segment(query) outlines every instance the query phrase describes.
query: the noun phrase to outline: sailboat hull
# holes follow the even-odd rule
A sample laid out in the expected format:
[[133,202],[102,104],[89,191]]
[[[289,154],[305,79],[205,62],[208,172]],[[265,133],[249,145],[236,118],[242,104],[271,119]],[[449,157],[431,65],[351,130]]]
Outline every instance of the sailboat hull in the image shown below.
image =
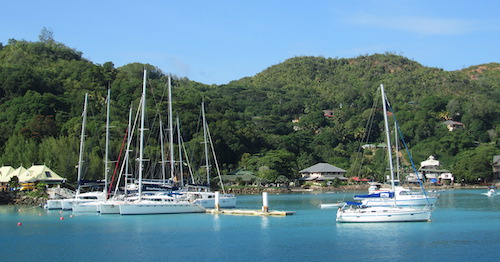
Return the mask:
[[52,199],[47,201],[47,206],[46,204],[47,209],[51,210],[62,209],[62,203],[61,199]]
[[365,223],[376,222],[427,222],[431,220],[431,216],[432,210],[428,209],[415,209],[395,207],[367,207],[363,208],[344,209],[338,208],[336,220],[338,222]]
[[[183,192],[188,198],[193,200],[193,202],[202,206],[205,208],[215,208],[215,202],[216,197],[215,196],[215,192]],[[220,194],[219,199],[219,207],[222,208],[235,208],[236,206],[237,200],[235,195],[231,194]]]
[[99,205],[99,212],[102,214],[120,214],[119,204],[123,204],[127,202],[123,201],[108,201],[106,202],[101,202]]
[[[227,199],[223,199],[221,198],[219,203],[219,207],[222,208],[235,208],[236,206],[236,200],[235,198]],[[215,208],[215,200],[208,199],[198,199],[200,200],[195,200],[194,202],[206,208]]]
[[205,212],[205,208],[197,204],[193,203],[186,202],[176,203],[160,203],[153,201],[143,201],[136,203],[128,203],[119,205],[120,215],[130,215],[153,214],[167,214],[190,213],[198,213]]
[[74,202],[72,209],[74,213],[95,212],[93,213],[95,213],[99,211],[99,202],[97,201],[91,201],[93,202],[75,203]]

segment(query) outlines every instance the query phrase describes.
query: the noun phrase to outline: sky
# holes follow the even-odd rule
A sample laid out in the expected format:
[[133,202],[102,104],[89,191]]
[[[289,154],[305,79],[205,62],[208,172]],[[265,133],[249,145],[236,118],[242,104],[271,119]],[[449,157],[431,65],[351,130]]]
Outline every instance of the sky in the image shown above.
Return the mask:
[[63,0],[27,0],[5,1],[0,4],[0,42],[6,45],[9,39],[37,41],[43,27],[51,30],[56,41],[83,53],[83,57],[97,64],[112,62],[117,67],[136,62],[152,64],[164,72],[206,84],[225,84],[244,77],[253,76],[271,66],[297,56],[319,56],[327,58],[353,58],[363,55],[388,52],[404,56],[425,66],[441,68],[448,71],[463,69],[470,66],[493,62],[500,62],[500,0],[463,1],[459,0],[301,0],[254,0],[248,1],[226,0],[142,0],[98,0],[73,1]]

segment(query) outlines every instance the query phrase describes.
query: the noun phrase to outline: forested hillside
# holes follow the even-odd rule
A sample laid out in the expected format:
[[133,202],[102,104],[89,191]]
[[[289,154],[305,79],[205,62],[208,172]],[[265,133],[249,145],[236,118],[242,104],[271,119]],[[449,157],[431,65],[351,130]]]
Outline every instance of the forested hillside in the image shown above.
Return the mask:
[[[207,118],[219,163],[226,172],[242,169],[255,171],[263,181],[290,180],[298,177],[298,171],[318,162],[327,162],[350,171],[349,175],[380,179],[384,176],[385,168],[384,153],[380,150],[361,152],[361,143],[378,143],[383,142],[381,104],[377,88],[383,83],[404,137],[417,163],[434,154],[461,181],[474,182],[492,179],[491,164],[493,155],[500,154],[499,138],[500,130],[500,64],[496,63],[476,66],[453,72],[423,66],[404,57],[392,54],[376,54],[347,59],[312,57],[296,57],[270,67],[254,76],[241,79],[220,86],[198,83],[185,78],[173,76],[173,112],[179,119],[182,135],[194,164],[204,153],[198,149],[203,138],[200,123],[200,103],[205,100]],[[38,42],[12,40],[0,47],[0,164],[18,166],[45,163],[70,181],[75,181],[84,94],[89,93],[89,113],[85,162],[86,178],[102,178],[104,171],[103,163],[107,89],[111,88],[111,140],[110,159],[117,160],[128,121],[130,107],[136,113],[141,93],[143,69],[148,71],[148,146],[146,153],[152,162],[159,158],[158,120],[167,121],[167,73],[152,65],[132,63],[116,69],[111,61],[100,65],[83,58],[83,53],[50,39]],[[442,122],[452,120],[463,123],[465,127],[450,132]],[[368,120],[372,112],[375,120],[368,134]],[[151,168],[149,172],[153,174],[159,170]],[[326,117],[323,110],[331,110]]]

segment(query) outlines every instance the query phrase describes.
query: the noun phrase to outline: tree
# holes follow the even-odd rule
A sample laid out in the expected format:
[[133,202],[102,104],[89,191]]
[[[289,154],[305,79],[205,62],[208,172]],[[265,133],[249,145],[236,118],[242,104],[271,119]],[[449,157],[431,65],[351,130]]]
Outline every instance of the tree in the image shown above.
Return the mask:
[[37,154],[37,144],[32,140],[28,139],[23,136],[19,134],[15,134],[9,138],[5,146],[4,152],[1,157],[1,162],[11,165],[30,165],[36,162]]
[[13,176],[13,178],[12,176],[8,183],[10,188],[12,189],[10,190],[13,190],[19,187],[19,178],[17,176]]
[[52,43],[55,41],[54,38],[54,34],[52,30],[45,27],[44,26],[40,33],[39,37],[39,41],[45,43]]
[[458,182],[473,183],[478,183],[491,181],[493,177],[491,163],[493,156],[500,153],[499,149],[492,145],[487,145],[483,146],[480,146],[474,149],[462,152],[457,155],[457,160],[454,165],[452,169],[453,174],[455,175]]

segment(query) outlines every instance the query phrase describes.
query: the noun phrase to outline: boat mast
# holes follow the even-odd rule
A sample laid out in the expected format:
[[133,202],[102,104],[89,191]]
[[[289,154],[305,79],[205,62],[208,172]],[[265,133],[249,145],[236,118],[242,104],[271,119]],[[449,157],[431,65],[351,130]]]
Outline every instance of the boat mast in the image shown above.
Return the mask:
[[210,188],[210,168],[209,164],[208,147],[208,142],[207,125],[205,115],[204,101],[202,101],[202,116],[204,135],[204,139],[205,159],[205,166],[206,170],[207,182],[208,188]]
[[180,120],[178,116],[176,117],[177,127],[178,146],[179,162],[179,166],[180,180],[180,184],[182,188],[184,185],[183,165],[182,150],[181,143],[182,145],[182,139],[180,131]]
[[165,157],[164,146],[163,127],[163,123],[160,115],[159,123],[160,141],[161,159],[161,169],[162,177],[162,181],[164,184],[166,180],[165,163]]
[[390,171],[391,183],[392,191],[395,195],[394,173],[392,158],[391,147],[390,138],[390,134],[388,122],[387,109],[386,103],[387,101],[384,90],[383,84],[381,84],[380,87],[381,88],[383,111],[385,127],[387,145],[387,149],[388,157]]
[[110,105],[110,89],[108,89],[107,100],[107,111],[106,116],[107,114],[106,121],[106,134],[105,149],[104,170],[104,176],[105,182],[104,191],[106,195],[105,194],[105,199],[108,199],[108,178],[109,166],[108,168],[109,161],[108,157],[109,151],[109,125]]
[[[127,131],[127,143],[125,159],[125,182],[124,180],[125,196],[129,195],[128,194],[127,192],[128,190],[128,186],[129,170],[130,150],[130,145],[132,138],[131,130],[132,120],[132,116],[133,110],[132,112],[132,107],[130,107],[129,112],[128,124]],[[117,188],[118,190],[118,185]]]
[[401,183],[400,173],[399,158],[399,146],[398,139],[397,128],[397,124],[395,120],[394,125],[394,131],[395,145],[396,163],[396,172],[397,180]]
[[83,156],[84,147],[85,133],[85,127],[87,115],[87,111],[88,93],[87,94],[86,92],[85,97],[84,107],[82,115],[82,126],[81,133],[80,146],[80,150],[78,164],[78,172],[77,170],[78,176],[78,184],[77,191],[75,197],[76,197],[80,194],[81,180],[82,176]]
[[171,82],[171,78],[172,77],[168,76],[168,89],[169,109],[169,117],[168,115],[169,120],[168,127],[169,131],[170,153],[169,157],[170,165],[170,177],[173,182],[174,180],[174,175],[175,177],[174,170],[174,157],[173,136],[173,124],[172,101]]
[[140,137],[139,158],[139,175],[138,173],[139,181],[139,187],[138,191],[139,195],[139,201],[143,200],[142,199],[142,187],[143,165],[143,158],[144,136],[144,129],[146,102],[146,77],[147,75],[146,70],[144,70],[143,83],[142,97],[141,114],[141,118]]

